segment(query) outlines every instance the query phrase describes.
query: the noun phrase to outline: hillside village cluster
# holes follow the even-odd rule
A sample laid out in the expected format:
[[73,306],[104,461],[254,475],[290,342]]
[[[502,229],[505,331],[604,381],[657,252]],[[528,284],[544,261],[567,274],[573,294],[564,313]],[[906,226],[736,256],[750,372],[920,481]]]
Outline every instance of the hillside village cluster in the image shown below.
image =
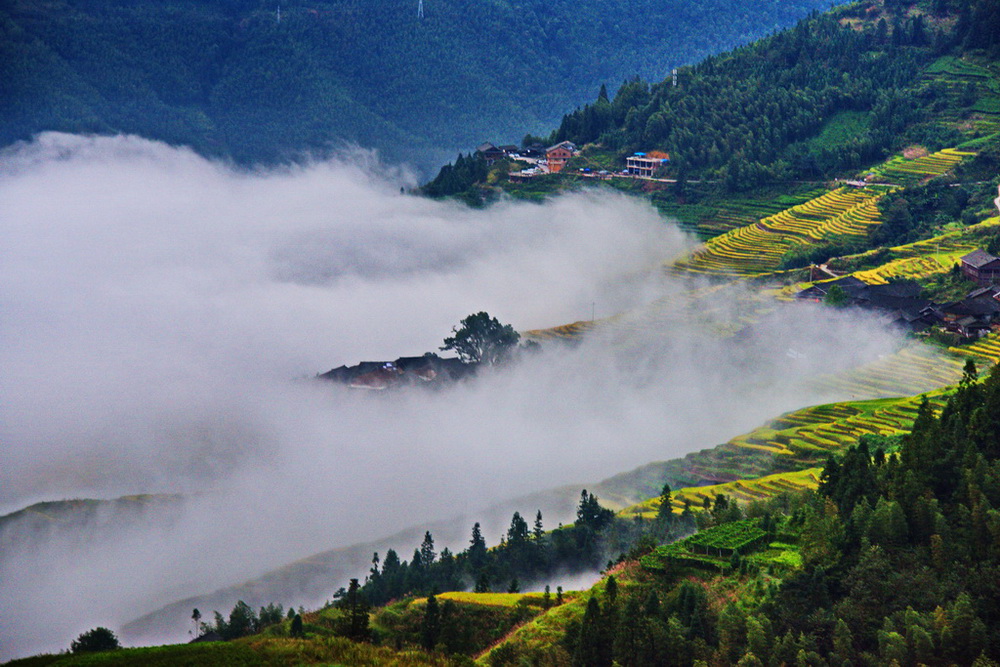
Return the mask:
[[796,298],[817,301],[827,299],[834,288],[840,288],[845,304],[883,313],[888,321],[898,325],[913,333],[921,333],[935,326],[968,339],[976,339],[986,335],[1000,323],[1000,259],[980,248],[960,258],[960,268],[963,275],[979,286],[961,300],[938,305],[920,296],[921,288],[919,284],[907,281],[876,285],[871,285],[853,276],[847,276],[819,283],[797,293]]
[[[502,159],[512,159],[526,162],[533,166],[510,175],[514,180],[521,180],[548,173],[561,173],[569,160],[580,152],[578,147],[570,141],[563,141],[547,147],[539,143],[534,143],[522,148],[512,145],[497,146],[487,141],[476,148],[476,155],[481,157],[489,166]],[[594,171],[588,168],[579,169],[586,176],[594,176],[602,178],[609,178],[613,176],[628,176],[646,178],[653,178],[659,169],[670,163],[669,154],[658,151],[648,152],[637,152],[626,158],[624,169],[619,173],[612,173],[606,170]]]

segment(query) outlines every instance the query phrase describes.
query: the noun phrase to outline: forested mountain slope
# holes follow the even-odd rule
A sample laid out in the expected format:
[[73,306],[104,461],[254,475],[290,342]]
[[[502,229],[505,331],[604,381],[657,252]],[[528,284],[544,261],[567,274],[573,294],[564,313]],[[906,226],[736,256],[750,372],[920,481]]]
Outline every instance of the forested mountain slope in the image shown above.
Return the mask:
[[994,60],[1000,53],[1000,7],[992,0],[945,2],[861,2],[842,7],[752,45],[710,58],[659,83],[628,82],[612,99],[604,97],[564,117],[552,141],[597,142],[624,155],[635,150],[661,149],[671,155],[671,171],[679,178],[717,178],[730,191],[746,190],[774,180],[822,178],[871,165],[889,152],[912,142],[934,150],[956,145],[974,133],[982,116],[991,119],[996,107],[996,90],[990,70],[970,67],[962,73],[970,76],[941,76],[952,73],[954,52]]
[[634,75],[658,80],[674,66],[692,62],[792,23],[812,10],[829,6],[824,0],[768,0],[749,9],[733,0],[578,3],[567,0],[490,2],[428,0],[419,19],[416,0],[290,0],[279,4],[248,0],[101,2],[90,0],[14,0],[0,7],[0,144],[7,144],[44,130],[136,134],[247,162],[282,160],[295,152],[348,141],[382,149],[388,159],[415,158],[430,164],[485,139],[514,143],[526,132],[550,128],[561,113],[593,95],[602,83],[614,85]]

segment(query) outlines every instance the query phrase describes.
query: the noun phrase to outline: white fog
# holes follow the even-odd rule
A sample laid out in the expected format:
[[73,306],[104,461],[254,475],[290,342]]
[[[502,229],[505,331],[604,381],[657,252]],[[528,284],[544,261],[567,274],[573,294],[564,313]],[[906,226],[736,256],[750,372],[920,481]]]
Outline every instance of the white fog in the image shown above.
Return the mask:
[[[662,273],[660,265],[696,243],[644,202],[608,193],[574,193],[540,204],[505,201],[480,210],[399,193],[415,184],[411,175],[360,151],[326,162],[265,172],[245,173],[172,147],[132,137],[96,138],[49,134],[0,154],[0,290],[1,514],[39,501],[174,492],[189,497],[176,524],[67,552],[6,553],[0,564],[0,659],[65,648],[77,633],[99,624],[114,626],[182,597],[241,581],[315,551],[357,543],[555,486],[591,483],[641,464],[712,446],[792,408],[839,397],[808,394],[808,379],[892,352],[901,341],[870,322],[802,304],[781,307],[754,335],[754,352],[692,324],[642,330],[609,327],[574,347],[550,346],[512,366],[442,390],[363,394],[311,379],[334,366],[434,352],[462,317],[482,309],[522,331],[617,314],[685,287]],[[723,306],[737,310],[738,294],[719,292]],[[40,614],[52,619],[44,634],[30,628]]]

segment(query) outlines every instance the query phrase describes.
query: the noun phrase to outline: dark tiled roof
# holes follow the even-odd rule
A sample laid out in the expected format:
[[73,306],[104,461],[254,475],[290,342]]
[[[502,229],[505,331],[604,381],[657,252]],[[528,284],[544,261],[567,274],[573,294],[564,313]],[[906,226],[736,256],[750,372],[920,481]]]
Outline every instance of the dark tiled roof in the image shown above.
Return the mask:
[[564,148],[571,151],[574,151],[576,147],[572,142],[567,141],[563,141],[547,148],[546,151],[551,151],[560,148]]
[[961,261],[966,264],[975,268],[979,268],[997,260],[997,258],[990,254],[980,249],[978,249],[960,258]]
[[942,310],[946,313],[958,316],[965,316],[969,315],[978,316],[992,316],[1000,314],[1000,303],[989,297],[981,297],[969,299],[949,304],[942,306]]

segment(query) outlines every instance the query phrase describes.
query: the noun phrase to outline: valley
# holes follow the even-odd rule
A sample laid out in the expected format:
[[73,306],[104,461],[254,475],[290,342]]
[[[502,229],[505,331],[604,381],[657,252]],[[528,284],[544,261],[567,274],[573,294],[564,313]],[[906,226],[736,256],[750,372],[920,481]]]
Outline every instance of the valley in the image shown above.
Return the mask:
[[[532,136],[552,120],[510,116],[529,144],[571,142],[576,150],[559,172],[525,176],[518,157],[461,156],[430,182],[395,196],[382,210],[387,220],[407,208],[407,223],[461,210],[466,227],[391,227],[363,244],[385,252],[283,264],[253,298],[314,298],[319,291],[373,281],[338,298],[343,305],[361,293],[385,313],[397,307],[422,324],[416,347],[433,345],[429,330],[459,319],[420,292],[397,286],[417,275],[421,289],[437,289],[456,276],[514,313],[525,352],[479,370],[398,347],[408,334],[386,316],[391,335],[340,347],[334,360],[286,347],[318,375],[338,360],[344,387],[304,377],[292,392],[252,384],[295,416],[261,430],[283,433],[254,450],[234,446],[232,460],[266,461],[309,433],[336,432],[338,438],[305,445],[293,468],[275,464],[276,486],[249,475],[255,495],[276,494],[265,521],[328,530],[335,547],[274,567],[288,546],[250,574],[156,600],[115,628],[124,643],[168,646],[32,656],[11,665],[143,664],[820,665],[994,665],[1000,658],[1000,457],[1000,291],[991,271],[1000,266],[1000,48],[996,0],[903,3],[864,0],[808,18],[793,28],[688,67],[656,84],[633,81],[566,116],[548,137]],[[152,513],[183,527],[173,509],[186,494],[127,497],[87,509],[77,501],[36,505],[0,518],[0,540],[67,539]],[[599,177],[649,149],[669,156],[653,177]],[[329,501],[330,520],[304,518],[335,494],[303,482],[312,466],[355,499]],[[343,513],[393,516],[354,541]],[[370,374],[386,365],[418,369],[397,387]],[[288,245],[311,252],[325,243],[307,224]],[[352,478],[371,459],[390,470],[372,483]],[[449,363],[452,380],[419,389],[425,367],[442,374]],[[478,291],[448,286],[470,313]],[[241,497],[197,495],[199,511]],[[276,378],[289,369],[252,343]],[[528,285],[492,283],[493,275],[520,273]],[[497,231],[469,232],[478,215],[489,216]],[[608,220],[597,227],[572,227],[594,211]],[[226,488],[229,472],[192,479]],[[345,197],[369,195],[352,181]],[[243,351],[222,358],[241,369]],[[180,644],[188,630],[205,643]],[[539,219],[557,231],[540,235]]]

